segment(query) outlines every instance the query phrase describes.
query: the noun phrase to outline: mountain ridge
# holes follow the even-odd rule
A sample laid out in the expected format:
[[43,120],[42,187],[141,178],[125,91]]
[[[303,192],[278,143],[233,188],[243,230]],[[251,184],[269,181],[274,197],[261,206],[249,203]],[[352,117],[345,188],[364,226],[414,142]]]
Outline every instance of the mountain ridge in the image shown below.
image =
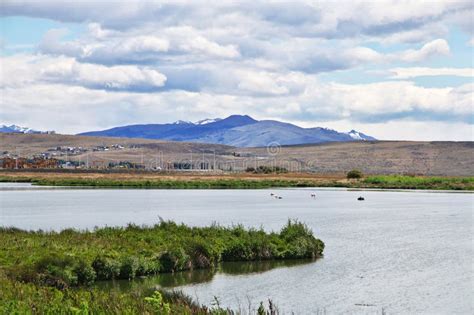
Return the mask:
[[376,141],[377,139],[355,130],[346,133],[321,127],[305,128],[289,123],[273,120],[256,120],[247,115],[232,115],[226,118],[203,119],[196,122],[180,121],[164,124],[142,124],[122,126],[99,131],[84,132],[77,135],[90,136],[102,136],[135,138],[156,139],[176,141],[198,142],[220,144],[242,147],[253,147],[266,146],[270,144],[288,145],[347,141]]

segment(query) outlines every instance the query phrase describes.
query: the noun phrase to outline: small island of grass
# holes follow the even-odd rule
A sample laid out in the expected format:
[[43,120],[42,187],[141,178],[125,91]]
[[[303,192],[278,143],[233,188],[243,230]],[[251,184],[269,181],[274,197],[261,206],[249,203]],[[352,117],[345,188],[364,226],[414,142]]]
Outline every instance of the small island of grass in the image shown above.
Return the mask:
[[165,222],[149,227],[130,226],[122,228],[101,228],[90,231],[64,230],[60,232],[26,231],[10,228],[0,228],[0,292],[0,313],[33,314],[56,313],[124,313],[138,314],[171,313],[208,313],[226,311],[219,308],[212,310],[196,304],[186,297],[176,293],[137,290],[126,293],[115,291],[104,292],[90,287],[96,280],[131,279],[136,277],[201,268],[213,268],[221,261],[252,261],[278,259],[321,258],[325,244],[315,237],[307,226],[297,221],[290,221],[278,232],[268,233],[260,229],[246,229],[241,226],[223,227],[215,225],[208,227],[190,227],[169,222]]

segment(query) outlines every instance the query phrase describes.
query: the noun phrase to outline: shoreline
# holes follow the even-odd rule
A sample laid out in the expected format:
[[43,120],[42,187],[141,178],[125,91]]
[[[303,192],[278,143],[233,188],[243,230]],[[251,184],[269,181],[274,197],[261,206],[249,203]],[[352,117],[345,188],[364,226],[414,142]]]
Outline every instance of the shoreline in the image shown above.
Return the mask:
[[[0,191],[29,191],[66,190],[223,190],[225,189],[213,188],[161,188],[149,187],[141,188],[143,187],[123,186],[124,187],[113,186],[56,186],[36,185],[31,182],[10,182],[0,181],[0,184],[16,183],[19,184],[28,184],[31,186],[5,187],[0,186]],[[306,187],[277,187],[261,188],[258,190],[268,190],[272,189],[277,190],[281,190],[304,189],[310,191],[312,190],[317,191],[356,191],[379,192],[396,192],[419,193],[439,193],[462,194],[470,194],[474,193],[474,190],[457,190],[451,189],[452,190],[433,189],[419,189],[415,188],[411,189],[387,188],[379,188],[336,187],[328,186],[326,187],[316,186]],[[237,188],[227,188],[228,191],[229,189],[236,190],[252,190],[252,188],[241,189]]]
[[22,171],[18,172],[8,171],[0,171],[0,182],[9,183],[30,183],[36,187],[47,186],[56,187],[95,188],[112,189],[117,188],[140,189],[258,189],[281,188],[342,188],[358,190],[431,191],[474,191],[474,176],[458,177],[399,175],[367,175],[360,179],[347,179],[343,174],[319,174],[299,173],[257,174],[237,173],[233,174],[159,173],[109,173],[99,172],[71,173],[47,171],[43,172],[39,170],[32,172]]

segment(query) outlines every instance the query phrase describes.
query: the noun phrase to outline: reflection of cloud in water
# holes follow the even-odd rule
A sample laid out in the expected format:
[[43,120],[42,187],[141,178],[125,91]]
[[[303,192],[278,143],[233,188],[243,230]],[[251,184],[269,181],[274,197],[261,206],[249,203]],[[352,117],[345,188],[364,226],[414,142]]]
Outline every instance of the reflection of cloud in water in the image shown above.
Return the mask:
[[153,276],[135,279],[131,281],[127,280],[118,280],[97,282],[96,287],[105,290],[111,290],[113,289],[121,291],[138,290],[150,290],[156,287],[171,288],[194,284],[207,282],[211,281],[216,273],[221,273],[231,275],[241,275],[265,272],[277,268],[288,268],[310,263],[316,261],[312,259],[302,259],[298,260],[270,260],[247,262],[228,262],[220,263],[216,269],[201,269],[190,271],[185,271],[173,273],[165,273]]

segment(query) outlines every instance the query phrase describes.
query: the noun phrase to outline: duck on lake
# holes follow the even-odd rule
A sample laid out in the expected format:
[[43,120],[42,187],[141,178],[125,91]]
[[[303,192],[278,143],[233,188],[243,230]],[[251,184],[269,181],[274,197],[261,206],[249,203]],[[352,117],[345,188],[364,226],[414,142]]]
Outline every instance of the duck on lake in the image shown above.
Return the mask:
[[366,199],[364,198],[365,197],[359,196],[357,200],[362,201],[364,201]]

